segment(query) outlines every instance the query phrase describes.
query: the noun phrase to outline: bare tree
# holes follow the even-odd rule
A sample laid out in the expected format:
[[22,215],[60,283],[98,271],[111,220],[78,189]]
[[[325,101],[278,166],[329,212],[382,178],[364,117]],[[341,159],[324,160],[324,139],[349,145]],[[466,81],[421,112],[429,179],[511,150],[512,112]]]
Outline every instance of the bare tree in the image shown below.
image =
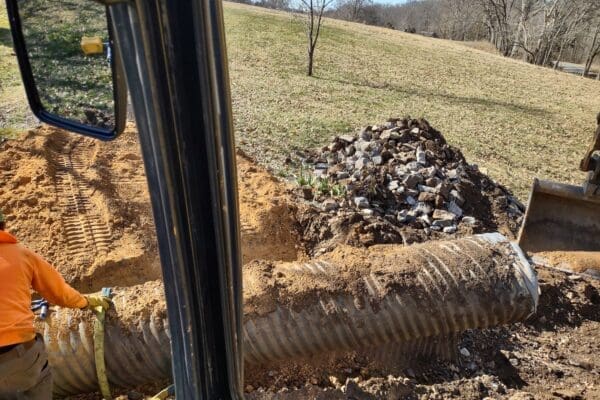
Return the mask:
[[305,23],[308,44],[307,53],[308,58],[307,67],[307,76],[313,76],[314,55],[316,46],[321,30],[323,14],[328,7],[333,4],[334,0],[300,0],[300,11],[306,16]]
[[[595,28],[592,33],[591,37],[591,41],[589,46],[589,50],[587,55],[584,69],[583,76],[589,75],[592,65],[595,59],[600,53],[600,21],[596,20],[596,24]],[[597,79],[600,79],[600,70],[597,73]]]

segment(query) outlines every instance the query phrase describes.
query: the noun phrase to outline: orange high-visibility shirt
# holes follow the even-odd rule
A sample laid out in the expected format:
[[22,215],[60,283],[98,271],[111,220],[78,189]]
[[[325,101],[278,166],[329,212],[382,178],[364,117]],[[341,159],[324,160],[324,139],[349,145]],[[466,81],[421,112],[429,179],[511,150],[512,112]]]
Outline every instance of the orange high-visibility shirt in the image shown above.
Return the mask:
[[4,231],[0,231],[0,347],[29,341],[35,337],[34,322],[34,315],[31,309],[31,287],[50,303],[63,307],[76,308],[84,308],[87,304],[87,300],[77,291],[67,284],[59,273],[41,257],[18,243],[15,237]]

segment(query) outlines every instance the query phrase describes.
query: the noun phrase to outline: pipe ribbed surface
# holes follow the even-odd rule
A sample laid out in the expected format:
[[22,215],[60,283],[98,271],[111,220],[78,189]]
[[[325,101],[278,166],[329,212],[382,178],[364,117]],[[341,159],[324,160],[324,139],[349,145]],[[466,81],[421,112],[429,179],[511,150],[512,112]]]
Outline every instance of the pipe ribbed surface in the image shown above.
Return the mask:
[[[415,353],[444,355],[449,344],[455,343],[456,334],[468,329],[488,327],[522,320],[535,311],[538,297],[538,287],[535,275],[519,248],[497,233],[431,244],[426,247],[414,246],[423,266],[411,282],[404,282],[403,290],[389,290],[389,282],[384,283],[378,274],[372,273],[361,277],[366,289],[361,299],[352,294],[321,295],[301,309],[281,306],[266,315],[246,317],[243,329],[245,360],[248,364],[262,364],[277,360],[300,358],[335,351],[373,349],[373,356],[390,354],[394,359],[412,349]],[[105,344],[107,373],[110,384],[122,387],[134,387],[170,377],[170,342],[164,306],[153,307],[142,312],[134,324],[127,325],[120,318],[120,309],[128,302],[129,288],[116,290],[115,309],[107,315]],[[56,395],[61,396],[97,390],[92,337],[93,318],[88,313],[58,308],[45,323],[37,326],[44,336],[54,377]],[[282,264],[275,267],[283,271],[312,275],[320,279],[335,276],[339,267],[322,259],[304,264]],[[162,302],[154,289],[148,297],[149,302],[155,304]],[[457,261],[451,265],[446,262],[450,253]]]
[[[315,304],[298,311],[280,307],[274,312],[262,317],[247,320],[244,327],[245,360],[250,363],[265,363],[277,360],[306,357],[331,352],[376,347],[384,344],[404,342],[431,337],[450,336],[468,329],[483,328],[520,321],[532,314],[537,307],[538,287],[534,272],[520,250],[499,234],[486,234],[458,240],[413,247],[423,259],[423,266],[408,290],[386,292],[386,285],[378,275],[370,274],[363,278],[368,294],[362,299],[348,294],[335,297],[324,296]],[[289,271],[301,269],[326,279],[327,274],[336,274],[337,267],[327,262],[317,262],[283,267]],[[453,265],[444,262],[447,254],[454,254],[460,262]],[[506,260],[502,265],[497,265],[496,258]],[[373,307],[372,299],[379,299]]]

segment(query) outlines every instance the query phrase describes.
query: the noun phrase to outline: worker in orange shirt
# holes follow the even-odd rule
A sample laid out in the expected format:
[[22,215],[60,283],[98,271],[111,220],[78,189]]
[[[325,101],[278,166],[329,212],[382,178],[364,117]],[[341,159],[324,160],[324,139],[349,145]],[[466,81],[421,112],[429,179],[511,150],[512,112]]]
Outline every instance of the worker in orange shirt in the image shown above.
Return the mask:
[[5,231],[5,217],[0,211],[0,399],[13,399],[52,400],[52,378],[42,337],[34,329],[34,315],[31,309],[31,289],[35,290],[50,303],[63,307],[78,308],[109,307],[108,299],[99,295],[90,295],[84,296],[67,284],[59,273],[41,257],[17,242],[16,238]]

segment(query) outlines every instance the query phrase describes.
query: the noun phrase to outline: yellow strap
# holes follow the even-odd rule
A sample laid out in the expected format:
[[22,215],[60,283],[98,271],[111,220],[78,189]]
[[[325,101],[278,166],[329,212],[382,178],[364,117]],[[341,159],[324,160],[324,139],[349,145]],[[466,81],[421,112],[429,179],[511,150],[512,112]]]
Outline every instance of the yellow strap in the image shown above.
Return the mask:
[[170,385],[170,386],[164,389],[157,394],[149,400],[164,400],[170,395],[173,388],[173,385]]
[[94,354],[95,358],[96,372],[101,394],[105,400],[112,400],[111,392],[106,373],[106,369],[104,353],[104,347],[105,331],[104,326],[106,310],[100,306],[96,306],[93,310],[97,318],[96,319],[94,325]]

